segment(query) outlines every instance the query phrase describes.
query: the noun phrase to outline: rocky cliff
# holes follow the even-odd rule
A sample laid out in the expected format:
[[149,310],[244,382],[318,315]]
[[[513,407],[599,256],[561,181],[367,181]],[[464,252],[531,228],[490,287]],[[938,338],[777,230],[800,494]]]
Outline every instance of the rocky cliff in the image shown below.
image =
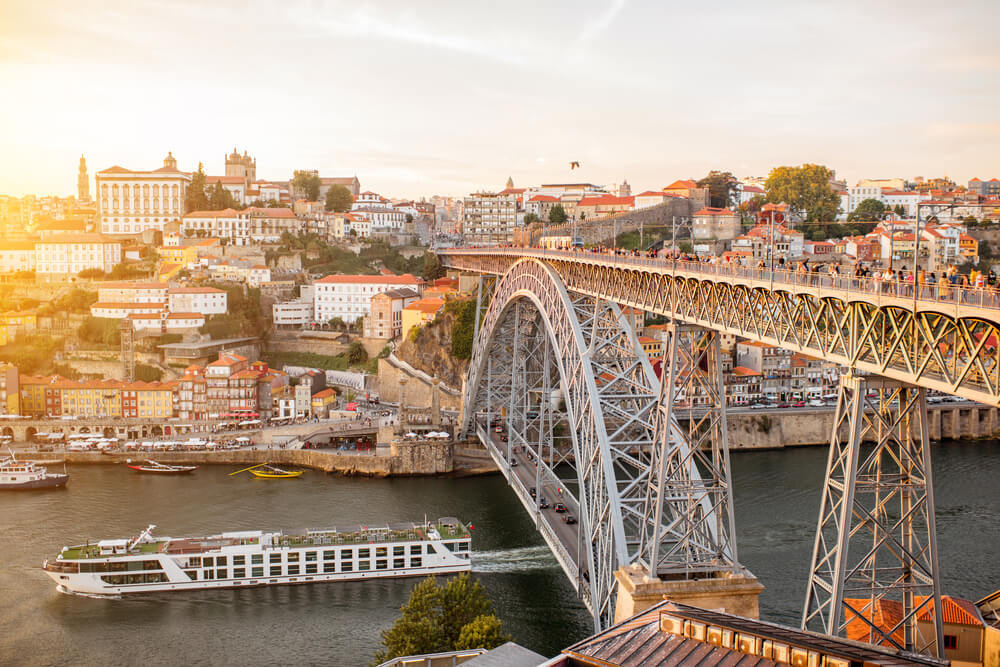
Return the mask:
[[[437,317],[435,321],[420,327],[415,336],[408,336],[397,348],[395,353],[401,359],[415,368],[438,378],[448,386],[461,390],[468,365],[468,360],[454,358],[452,351],[452,338],[457,319],[458,308],[446,307]],[[461,302],[466,302],[467,298],[457,300]]]

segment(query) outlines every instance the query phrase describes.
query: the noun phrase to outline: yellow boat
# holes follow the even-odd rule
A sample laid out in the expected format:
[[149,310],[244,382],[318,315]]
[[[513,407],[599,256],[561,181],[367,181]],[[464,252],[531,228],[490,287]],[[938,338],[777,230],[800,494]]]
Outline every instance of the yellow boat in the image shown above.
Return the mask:
[[253,475],[259,478],[299,478],[303,473],[303,471],[289,471],[278,468],[267,463],[240,470],[230,474],[230,476],[238,474],[242,472],[250,471]]

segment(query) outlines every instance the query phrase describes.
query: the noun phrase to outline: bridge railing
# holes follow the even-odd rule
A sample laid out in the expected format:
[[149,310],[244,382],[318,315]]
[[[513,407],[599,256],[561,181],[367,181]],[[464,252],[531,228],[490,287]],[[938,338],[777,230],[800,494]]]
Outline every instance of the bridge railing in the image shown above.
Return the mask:
[[586,250],[540,250],[524,248],[476,248],[445,250],[442,254],[465,254],[470,253],[495,254],[576,260],[591,260],[623,267],[649,268],[676,273],[692,274],[718,280],[737,279],[770,282],[776,286],[823,288],[842,292],[848,297],[853,294],[866,297],[883,296],[910,299],[923,304],[969,306],[1000,311],[1000,287],[954,285],[943,277],[934,283],[915,284],[907,281],[822,272],[751,267],[732,263],[692,261],[675,258],[636,256]]

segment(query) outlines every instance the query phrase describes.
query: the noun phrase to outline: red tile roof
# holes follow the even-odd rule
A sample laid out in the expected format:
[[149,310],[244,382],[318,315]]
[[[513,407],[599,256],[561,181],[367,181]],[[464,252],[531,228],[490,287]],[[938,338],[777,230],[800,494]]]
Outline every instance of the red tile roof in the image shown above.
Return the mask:
[[372,275],[329,275],[316,281],[317,284],[350,284],[354,283],[365,284],[419,284],[424,282],[410,274],[405,274],[400,276]]
[[724,208],[706,207],[694,213],[693,215],[698,216],[732,215],[736,215],[733,211]]
[[237,211],[231,208],[225,208],[227,209],[213,211],[209,210],[203,211],[193,211],[185,215],[184,218],[219,218],[221,217],[232,218],[237,216]]
[[530,202],[534,201],[541,202],[552,202],[559,201],[558,197],[546,195],[535,195],[528,201]]
[[634,197],[630,196],[626,197],[617,197],[613,195],[603,195],[599,196],[585,197],[580,200],[578,206],[582,207],[589,206],[634,206]]
[[698,188],[697,182],[693,180],[678,180],[663,189],[665,190],[678,189],[694,189]]

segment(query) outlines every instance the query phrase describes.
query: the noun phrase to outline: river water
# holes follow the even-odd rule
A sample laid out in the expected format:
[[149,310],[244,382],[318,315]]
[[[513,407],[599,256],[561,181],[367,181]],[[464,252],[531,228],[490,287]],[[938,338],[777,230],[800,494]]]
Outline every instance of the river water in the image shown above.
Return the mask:
[[[247,475],[229,477],[227,466],[204,466],[191,476],[171,478],[138,475],[120,466],[71,466],[68,489],[0,494],[0,664],[48,665],[133,664],[368,664],[379,642],[379,633],[395,620],[415,580],[390,580],[142,596],[112,601],[62,595],[37,567],[67,544],[133,535],[152,522],[158,534],[179,536],[245,529],[285,529],[434,518],[453,514],[473,523],[474,575],[484,583],[505,625],[518,642],[548,656],[591,632],[589,617],[501,476],[460,479],[364,479],[308,472],[299,480],[258,480]],[[796,625],[803,596],[825,462],[823,447],[780,451],[735,453],[733,459],[739,557],[768,587],[760,599],[763,618]],[[976,599],[1000,586],[995,555],[1000,547],[1000,442],[951,443],[934,449],[934,471],[944,592]]]

